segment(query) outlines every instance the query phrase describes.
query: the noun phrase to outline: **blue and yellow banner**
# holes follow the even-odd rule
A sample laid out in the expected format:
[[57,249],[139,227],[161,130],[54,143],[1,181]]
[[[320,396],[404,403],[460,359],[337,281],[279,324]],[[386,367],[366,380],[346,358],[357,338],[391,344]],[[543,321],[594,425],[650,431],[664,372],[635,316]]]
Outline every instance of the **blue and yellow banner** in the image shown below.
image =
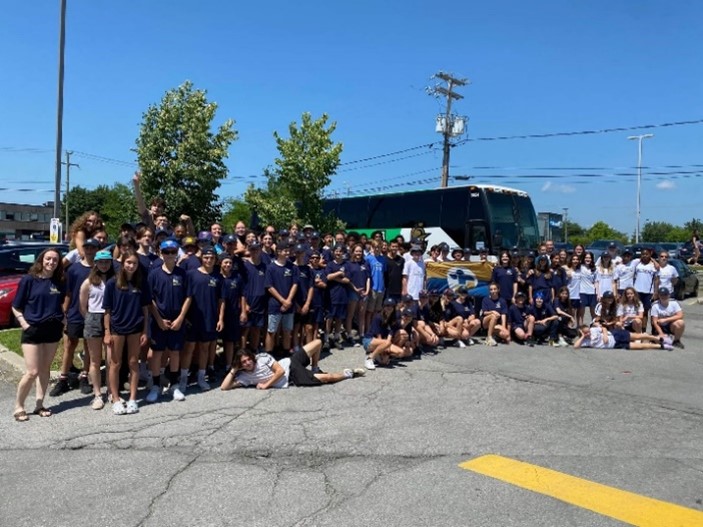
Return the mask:
[[427,289],[442,292],[446,289],[450,288],[456,291],[459,287],[464,287],[469,290],[469,293],[474,296],[488,296],[488,287],[492,274],[493,266],[489,263],[457,261],[442,262],[426,261]]

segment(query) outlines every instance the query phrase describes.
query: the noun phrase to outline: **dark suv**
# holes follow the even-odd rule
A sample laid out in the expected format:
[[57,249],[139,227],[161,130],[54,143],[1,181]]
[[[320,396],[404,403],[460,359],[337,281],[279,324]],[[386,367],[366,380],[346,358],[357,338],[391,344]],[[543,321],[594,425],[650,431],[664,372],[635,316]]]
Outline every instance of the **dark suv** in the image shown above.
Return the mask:
[[27,273],[39,254],[44,250],[48,248],[57,248],[63,257],[68,251],[68,245],[64,244],[36,243],[29,245],[11,245],[9,244],[0,246],[0,276],[4,276],[16,274],[22,274]]

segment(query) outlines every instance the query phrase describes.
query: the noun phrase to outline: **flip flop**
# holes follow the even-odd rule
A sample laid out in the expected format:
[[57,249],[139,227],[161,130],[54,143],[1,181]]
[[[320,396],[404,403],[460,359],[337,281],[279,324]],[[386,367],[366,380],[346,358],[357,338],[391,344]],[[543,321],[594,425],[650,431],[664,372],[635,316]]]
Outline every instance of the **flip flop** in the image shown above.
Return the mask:
[[44,407],[38,407],[40,408],[36,408],[32,413],[41,417],[48,417],[52,416],[52,411]]
[[29,419],[29,417],[26,412],[27,411],[21,410],[16,412],[13,415],[14,419],[18,422],[27,422]]

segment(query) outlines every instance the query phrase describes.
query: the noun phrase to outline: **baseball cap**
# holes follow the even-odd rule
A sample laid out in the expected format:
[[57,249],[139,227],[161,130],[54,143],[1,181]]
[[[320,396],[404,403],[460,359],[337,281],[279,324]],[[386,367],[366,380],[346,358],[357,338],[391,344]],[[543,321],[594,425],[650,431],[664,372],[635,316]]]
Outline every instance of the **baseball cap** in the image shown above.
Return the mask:
[[412,245],[410,249],[411,254],[412,253],[414,252],[418,252],[422,253],[423,252],[421,247],[418,245]]
[[670,294],[670,292],[668,288],[666,287],[660,287],[658,290],[659,297],[660,296],[669,296]]
[[429,296],[428,292],[425,290],[421,290],[419,293],[419,297],[421,298],[425,298]]
[[305,251],[306,250],[304,245],[302,244],[296,244],[294,247],[294,252],[297,253],[304,253]]
[[289,247],[289,245],[287,241],[283,240],[276,245],[276,250],[278,251],[282,250],[290,248]]
[[232,260],[233,258],[234,257],[230,254],[226,252],[224,252],[218,255],[218,262],[220,263],[227,259]]
[[121,230],[128,230],[135,231],[135,227],[132,223],[126,222],[125,222],[121,224],[120,229]]
[[411,302],[414,300],[412,296],[408,294],[401,296],[401,301],[406,303]]
[[223,243],[226,244],[231,243],[235,243],[237,242],[237,238],[235,235],[231,234],[224,236]]
[[212,239],[212,235],[210,231],[200,231],[198,234],[198,241],[211,241]]
[[154,236],[157,237],[160,235],[164,235],[166,236],[170,235],[170,232],[166,229],[160,227],[156,229]]
[[305,224],[302,229],[303,231],[308,230],[313,230],[314,232],[314,226],[310,224]]
[[104,250],[102,250],[97,252],[95,256],[94,261],[101,261],[112,260],[112,255],[110,251]]
[[85,240],[84,244],[82,245],[91,247],[100,248],[101,244],[97,239],[93,238],[88,238],[90,239]]
[[278,234],[279,234],[280,237],[286,237],[289,235],[289,231],[286,229],[281,229]]
[[196,240],[194,237],[188,236],[183,238],[182,242],[182,246],[184,247],[191,246],[196,246],[197,244]]
[[257,242],[256,241],[249,244],[248,247],[249,250],[257,250],[261,249],[261,245]]
[[201,256],[208,255],[216,255],[216,252],[213,246],[208,246],[201,249]]
[[389,306],[394,307],[395,307],[396,303],[392,298],[388,298],[384,300],[383,305],[385,307]]
[[401,315],[407,317],[411,317],[413,316],[413,312],[412,309],[408,308],[405,308],[401,313]]
[[444,294],[448,296],[453,297],[455,294],[454,290],[450,288],[446,288],[448,289],[445,289]]
[[612,291],[606,291],[602,294],[602,298],[614,298],[614,295]]
[[314,251],[310,254],[310,258],[317,257],[319,258],[320,257],[320,253],[318,251]]
[[176,249],[176,250],[180,247],[177,241],[176,241],[172,239],[167,239],[163,241],[162,241],[160,245],[160,249],[163,250]]
[[320,233],[317,231],[313,231],[311,235],[310,236],[311,239],[319,239],[320,237]]
[[608,246],[609,249],[612,249],[617,248],[617,245],[613,242],[611,242]]
[[515,298],[526,298],[526,294],[523,292],[522,291],[518,291],[515,295]]

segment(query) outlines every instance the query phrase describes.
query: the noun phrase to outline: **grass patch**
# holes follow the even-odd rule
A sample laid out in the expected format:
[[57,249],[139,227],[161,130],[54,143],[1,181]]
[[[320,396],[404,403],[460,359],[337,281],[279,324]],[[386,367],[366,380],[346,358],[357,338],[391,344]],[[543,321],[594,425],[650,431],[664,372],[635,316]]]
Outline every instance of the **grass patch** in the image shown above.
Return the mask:
[[[0,331],[0,344],[20,356],[22,356],[21,343],[21,328],[15,328]],[[63,339],[61,339],[58,344],[57,350],[51,365],[51,370],[60,370],[61,366],[63,351]],[[80,368],[82,366],[78,354],[83,351],[83,340],[81,339],[76,349],[74,365]]]

